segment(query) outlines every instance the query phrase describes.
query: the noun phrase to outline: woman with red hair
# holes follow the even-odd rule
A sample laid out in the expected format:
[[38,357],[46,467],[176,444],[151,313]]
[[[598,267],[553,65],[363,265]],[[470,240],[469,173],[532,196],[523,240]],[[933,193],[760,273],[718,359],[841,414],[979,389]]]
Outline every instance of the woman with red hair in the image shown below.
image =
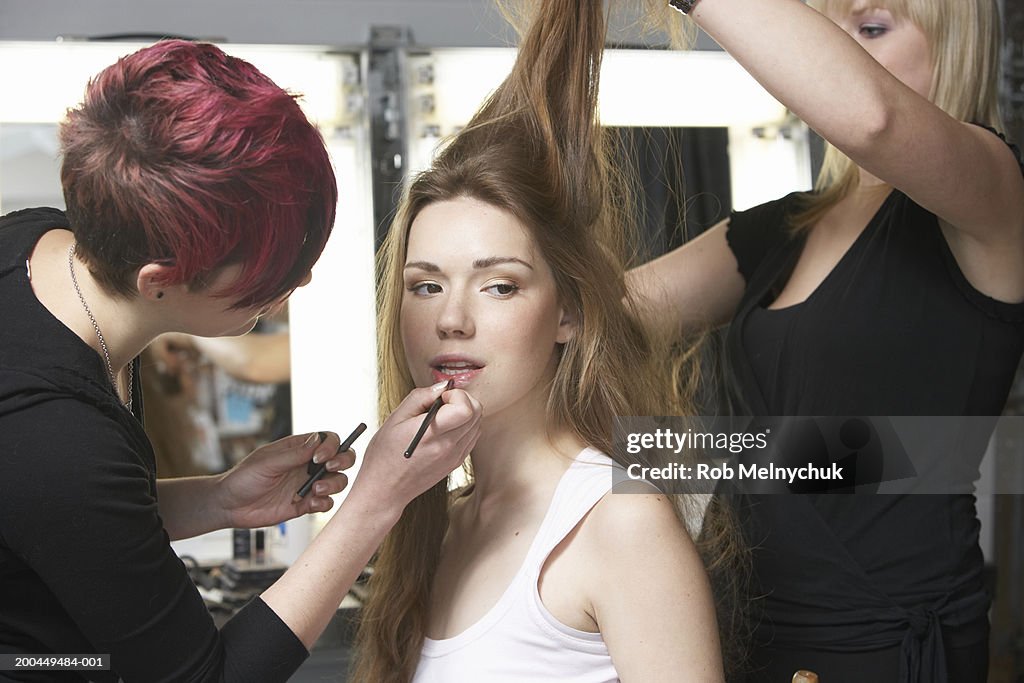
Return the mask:
[[[266,526],[330,507],[354,458],[331,431],[290,437],[261,448],[223,476],[158,481],[152,451],[143,429],[137,356],[157,335],[173,331],[205,336],[242,335],[306,281],[330,234],[338,196],[323,140],[290,96],[250,65],[210,45],[166,40],[121,59],[90,82],[84,102],[61,124],[62,178],[67,210],[29,209],[0,218],[0,463],[0,654],[109,653],[110,671],[90,671],[92,680],[159,681],[284,681],[295,671],[405,504],[461,463],[476,437],[480,406],[462,391],[444,391],[444,385],[412,391],[369,444],[362,472],[343,507],[285,575],[218,631],[169,542],[220,528]],[[446,401],[412,460],[400,457],[426,409],[440,393]],[[292,501],[311,461],[326,462],[329,472],[299,504]],[[8,672],[16,680],[84,680],[77,672]]]

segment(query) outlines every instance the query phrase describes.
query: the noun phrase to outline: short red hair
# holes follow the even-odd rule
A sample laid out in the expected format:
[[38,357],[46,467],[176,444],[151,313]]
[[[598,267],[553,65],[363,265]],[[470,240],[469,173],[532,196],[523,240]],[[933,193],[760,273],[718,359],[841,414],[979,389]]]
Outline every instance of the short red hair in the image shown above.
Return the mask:
[[321,136],[291,96],[247,62],[227,55],[212,45],[168,39],[120,59],[89,82],[83,104],[69,112],[59,131],[63,155],[61,176],[69,221],[78,243],[78,251],[98,280],[110,293],[133,296],[137,269],[153,261],[172,267],[165,285],[185,283],[200,285],[219,267],[236,262],[243,267],[239,280],[225,293],[236,307],[262,306],[282,298],[299,285],[320,255],[334,223],[337,194],[334,174]]

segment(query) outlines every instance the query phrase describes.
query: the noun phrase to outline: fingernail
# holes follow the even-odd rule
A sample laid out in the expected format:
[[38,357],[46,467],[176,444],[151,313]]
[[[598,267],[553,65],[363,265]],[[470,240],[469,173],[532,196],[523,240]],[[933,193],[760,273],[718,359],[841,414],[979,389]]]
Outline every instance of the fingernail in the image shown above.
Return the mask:
[[431,386],[431,390],[436,393],[443,391],[451,387],[449,385],[453,383],[453,380],[449,379],[435,384]]
[[314,464],[320,464],[320,462],[323,458],[320,453],[314,453],[312,460]]
[[305,442],[304,445],[305,448],[311,447],[319,443],[320,439],[319,433],[314,432],[310,435]]

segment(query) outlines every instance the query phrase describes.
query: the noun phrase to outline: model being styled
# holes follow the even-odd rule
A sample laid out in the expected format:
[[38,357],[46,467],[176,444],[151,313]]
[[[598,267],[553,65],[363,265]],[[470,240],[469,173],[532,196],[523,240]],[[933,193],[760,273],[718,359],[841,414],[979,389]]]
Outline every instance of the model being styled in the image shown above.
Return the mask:
[[538,5],[511,74],[469,124],[411,184],[389,235],[382,262],[381,338],[382,411],[387,412],[408,389],[450,379],[482,403],[481,437],[471,454],[471,485],[452,494],[443,482],[415,500],[387,539],[377,561],[360,631],[355,682],[561,681],[718,681],[724,678],[715,607],[704,563],[681,518],[678,502],[658,493],[612,494],[611,432],[615,415],[662,414],[668,381],[653,363],[654,351],[624,301],[622,217],[610,203],[611,188],[596,115],[597,80],[606,30],[600,3],[583,0],[546,0]]

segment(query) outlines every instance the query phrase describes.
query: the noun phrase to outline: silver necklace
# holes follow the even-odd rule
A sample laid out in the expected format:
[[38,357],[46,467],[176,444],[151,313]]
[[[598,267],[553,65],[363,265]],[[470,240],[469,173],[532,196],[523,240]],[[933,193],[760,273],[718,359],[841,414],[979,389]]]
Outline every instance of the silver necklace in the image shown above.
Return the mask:
[[[74,267],[74,252],[76,244],[72,244],[68,250],[68,263],[73,285],[80,301],[92,324],[101,348],[106,364],[110,381],[115,393],[120,401],[120,394],[117,384],[117,380],[112,365],[107,345],[96,320],[83,295],[77,279]],[[128,363],[128,397],[124,404],[130,412],[132,408],[133,370],[132,363]]]

